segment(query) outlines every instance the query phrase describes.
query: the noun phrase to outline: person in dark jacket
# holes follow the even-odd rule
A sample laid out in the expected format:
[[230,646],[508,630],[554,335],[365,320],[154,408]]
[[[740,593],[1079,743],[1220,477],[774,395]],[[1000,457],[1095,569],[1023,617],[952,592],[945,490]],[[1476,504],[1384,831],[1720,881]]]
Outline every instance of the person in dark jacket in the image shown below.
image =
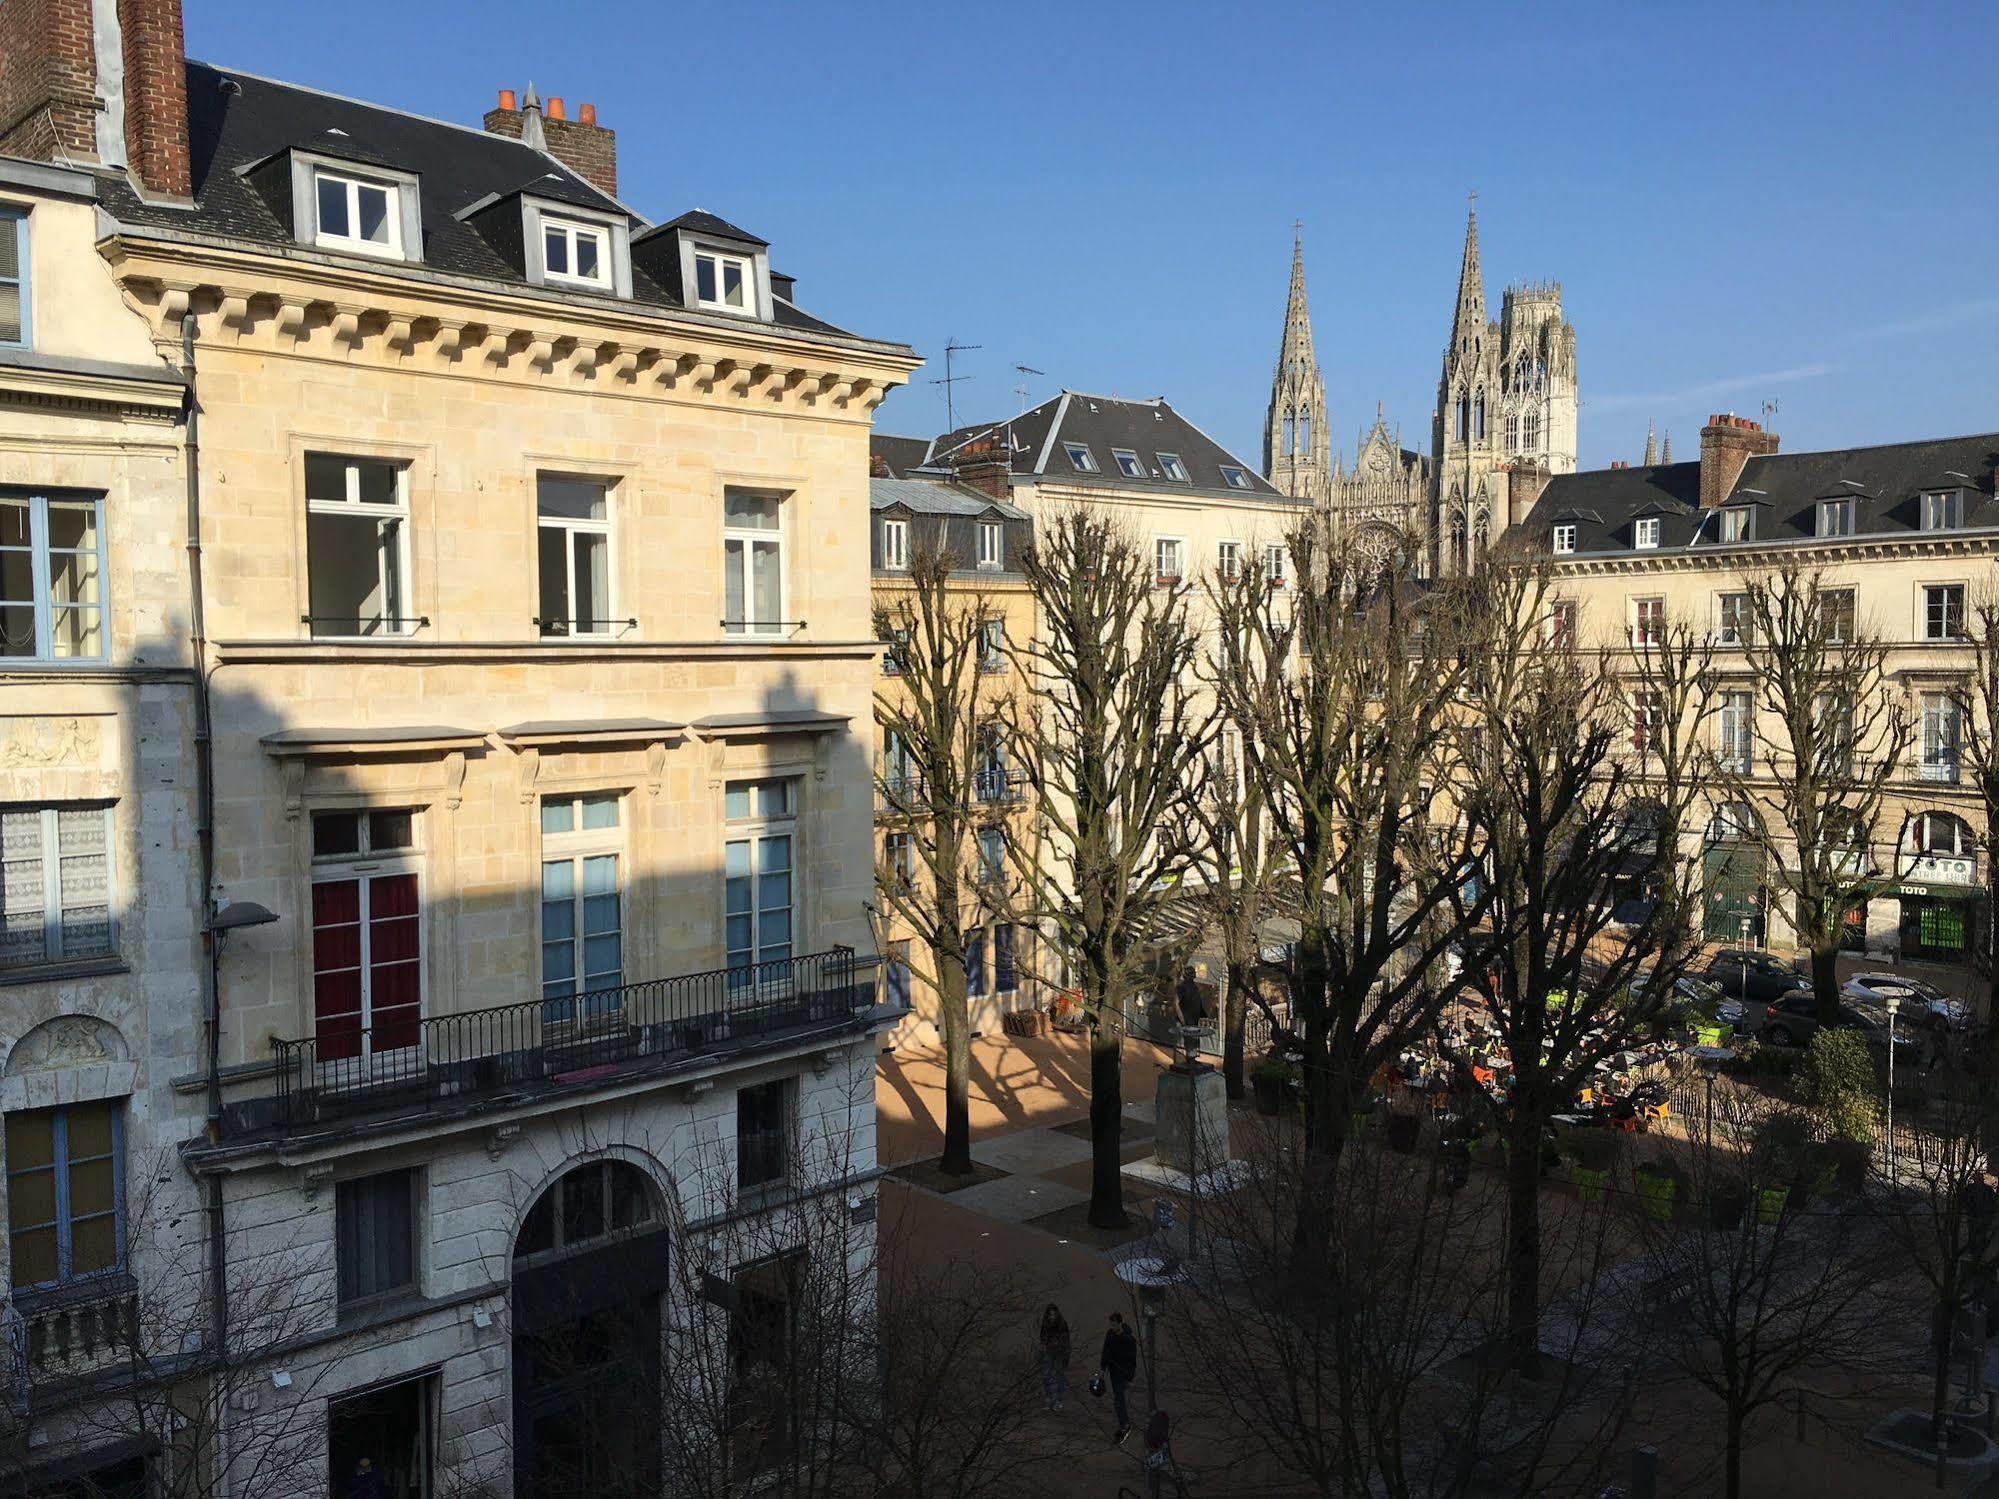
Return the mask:
[[1110,1386],[1117,1426],[1113,1441],[1120,1446],[1129,1434],[1128,1386],[1136,1376],[1138,1365],[1138,1344],[1135,1336],[1120,1312],[1110,1313],[1108,1328],[1102,1346],[1100,1367]]
[[1051,1302],[1045,1309],[1039,1328],[1039,1346],[1045,1398],[1049,1410],[1059,1412],[1064,1409],[1068,1383],[1068,1370],[1071,1358],[1071,1337],[1069,1328],[1058,1307]]

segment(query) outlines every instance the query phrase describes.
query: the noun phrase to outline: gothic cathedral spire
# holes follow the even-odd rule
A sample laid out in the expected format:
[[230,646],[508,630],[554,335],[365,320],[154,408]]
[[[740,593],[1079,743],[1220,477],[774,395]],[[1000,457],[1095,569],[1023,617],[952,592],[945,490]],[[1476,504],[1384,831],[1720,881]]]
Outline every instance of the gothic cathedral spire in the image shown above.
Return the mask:
[[1462,350],[1485,334],[1488,322],[1483,287],[1477,233],[1475,201],[1469,212],[1462,258],[1452,338],[1453,347]]
[[1285,322],[1264,431],[1264,464],[1266,477],[1283,493],[1324,504],[1330,494],[1330,444],[1322,379],[1315,359],[1302,256],[1302,237],[1294,232],[1294,250]]

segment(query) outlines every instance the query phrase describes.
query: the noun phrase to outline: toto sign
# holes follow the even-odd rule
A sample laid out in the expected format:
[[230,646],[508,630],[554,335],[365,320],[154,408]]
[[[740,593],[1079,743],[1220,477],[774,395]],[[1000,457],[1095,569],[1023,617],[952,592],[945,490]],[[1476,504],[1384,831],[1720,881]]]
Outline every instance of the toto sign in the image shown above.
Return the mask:
[[1976,883],[1976,860],[1974,856],[1926,854],[1911,858],[1904,879],[1913,883],[1944,885],[1971,885]]

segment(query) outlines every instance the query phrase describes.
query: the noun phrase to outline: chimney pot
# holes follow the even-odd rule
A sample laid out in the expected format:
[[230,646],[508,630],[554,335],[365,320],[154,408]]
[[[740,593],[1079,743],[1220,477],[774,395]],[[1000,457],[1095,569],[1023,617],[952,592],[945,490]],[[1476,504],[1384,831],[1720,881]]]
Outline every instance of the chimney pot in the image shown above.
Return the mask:
[[516,92],[512,89],[499,89],[497,106],[500,110],[509,111],[514,111],[518,108]]
[[587,125],[596,125],[596,109],[594,104],[586,102],[579,106],[578,117],[580,123]]
[[562,120],[566,118],[565,113],[564,100],[559,96],[551,96],[547,99],[545,112],[548,119],[553,120]]

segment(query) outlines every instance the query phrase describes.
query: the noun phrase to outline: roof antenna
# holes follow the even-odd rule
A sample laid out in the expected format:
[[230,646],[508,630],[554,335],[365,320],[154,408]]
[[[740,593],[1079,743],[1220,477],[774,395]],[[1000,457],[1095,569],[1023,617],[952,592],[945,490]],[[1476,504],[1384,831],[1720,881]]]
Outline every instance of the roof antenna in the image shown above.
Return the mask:
[[1779,410],[1780,402],[1776,399],[1764,399],[1761,403],[1761,413],[1766,430],[1774,429],[1774,422]]
[[1014,392],[1020,401],[1022,414],[1028,409],[1030,392],[1026,377],[1032,375],[1045,375],[1045,372],[1023,364],[1014,365],[1015,372],[1021,377]]
[[954,399],[954,384],[973,377],[954,375],[953,360],[956,353],[976,350],[983,347],[974,345],[970,346],[957,344],[954,338],[949,338],[944,349],[946,375],[928,382],[944,387],[947,403],[947,431],[956,431]]

